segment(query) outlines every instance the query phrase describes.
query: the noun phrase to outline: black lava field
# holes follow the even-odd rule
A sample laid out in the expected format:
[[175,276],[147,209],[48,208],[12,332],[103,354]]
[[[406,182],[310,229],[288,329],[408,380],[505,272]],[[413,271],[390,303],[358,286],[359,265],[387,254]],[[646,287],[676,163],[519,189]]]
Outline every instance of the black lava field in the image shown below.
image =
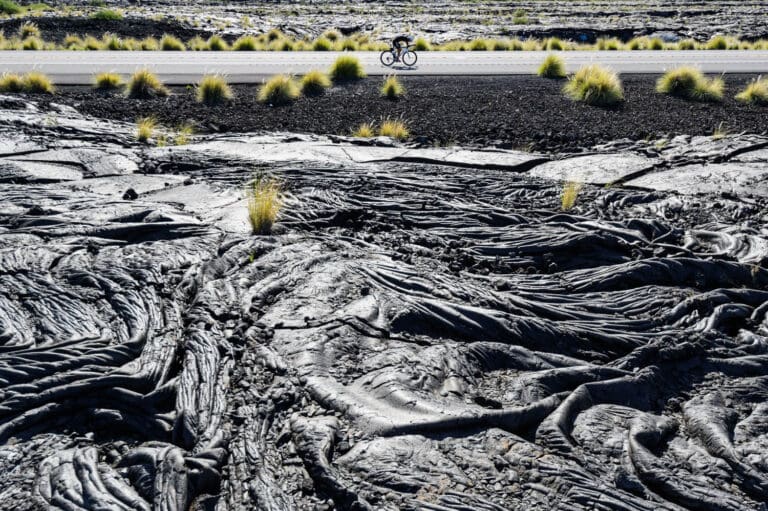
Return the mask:
[[[416,148],[296,135],[205,135],[184,146],[152,147],[134,142],[133,125],[84,117],[67,106],[45,106],[4,96],[0,128],[0,508],[19,510],[276,510],[298,509],[401,510],[763,510],[768,499],[768,230],[768,138],[758,136],[678,137],[665,144],[605,145],[578,156],[504,151]],[[286,191],[284,210],[272,235],[252,236],[246,218],[244,186],[258,172],[280,178]],[[584,182],[573,209],[562,210],[564,180]]]

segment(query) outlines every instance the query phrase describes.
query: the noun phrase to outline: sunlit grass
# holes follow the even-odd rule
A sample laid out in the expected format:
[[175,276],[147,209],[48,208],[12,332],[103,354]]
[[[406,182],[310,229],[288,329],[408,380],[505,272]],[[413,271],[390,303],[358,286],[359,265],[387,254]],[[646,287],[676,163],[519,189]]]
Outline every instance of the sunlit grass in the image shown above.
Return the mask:
[[94,78],[94,89],[101,91],[113,91],[123,87],[123,80],[119,73],[111,72],[98,73]]
[[390,76],[386,77],[384,81],[380,90],[380,95],[388,99],[396,100],[402,97],[405,93],[405,89],[395,74]]
[[284,105],[292,102],[298,98],[300,94],[299,86],[291,75],[281,74],[272,77],[261,86],[258,93],[258,100],[263,103],[274,105]]
[[387,119],[381,123],[378,132],[380,136],[385,136],[400,140],[404,140],[408,138],[410,134],[409,129],[403,120]]
[[223,76],[219,75],[204,75],[198,84],[196,93],[197,101],[208,106],[214,106],[225,102],[233,98],[233,92]]
[[153,137],[155,130],[157,126],[157,120],[153,117],[144,117],[137,120],[136,134],[136,138],[138,141],[146,143],[148,141]]
[[557,79],[566,78],[566,73],[564,61],[560,56],[553,54],[549,54],[542,63],[537,72],[538,75],[545,78]]
[[563,211],[567,211],[571,209],[575,206],[579,193],[582,188],[582,183],[573,181],[569,181],[564,184],[561,199],[561,208]]
[[254,234],[269,234],[277,220],[283,205],[281,186],[278,180],[273,178],[260,175],[255,177],[246,189],[247,205],[249,222]]
[[570,78],[563,91],[573,99],[590,105],[601,106],[613,106],[624,100],[622,84],[617,74],[613,71],[596,64],[591,64],[581,68]]
[[156,75],[147,69],[142,69],[135,72],[128,83],[127,89],[128,97],[136,99],[147,99],[156,96],[165,96],[169,95],[169,91]]

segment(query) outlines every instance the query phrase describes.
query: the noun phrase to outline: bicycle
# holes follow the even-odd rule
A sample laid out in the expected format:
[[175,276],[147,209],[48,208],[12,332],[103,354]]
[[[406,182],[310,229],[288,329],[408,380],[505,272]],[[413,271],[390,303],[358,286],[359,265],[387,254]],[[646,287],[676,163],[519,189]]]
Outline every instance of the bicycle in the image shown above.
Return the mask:
[[410,68],[416,64],[418,57],[415,51],[411,50],[415,45],[408,45],[403,50],[399,58],[398,55],[397,49],[393,47],[382,52],[380,56],[380,61],[384,66],[389,67],[397,62],[401,62]]

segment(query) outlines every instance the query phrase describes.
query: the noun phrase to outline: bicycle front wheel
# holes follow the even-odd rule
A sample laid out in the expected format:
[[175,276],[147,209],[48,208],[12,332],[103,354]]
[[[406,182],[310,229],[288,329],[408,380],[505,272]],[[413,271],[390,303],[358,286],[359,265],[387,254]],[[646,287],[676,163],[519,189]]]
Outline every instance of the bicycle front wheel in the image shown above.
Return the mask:
[[380,56],[380,60],[383,65],[388,67],[392,65],[396,59],[391,51],[383,51]]
[[415,65],[417,61],[417,55],[416,53],[412,51],[407,51],[409,52],[403,54],[402,56],[402,60],[405,65],[410,67]]

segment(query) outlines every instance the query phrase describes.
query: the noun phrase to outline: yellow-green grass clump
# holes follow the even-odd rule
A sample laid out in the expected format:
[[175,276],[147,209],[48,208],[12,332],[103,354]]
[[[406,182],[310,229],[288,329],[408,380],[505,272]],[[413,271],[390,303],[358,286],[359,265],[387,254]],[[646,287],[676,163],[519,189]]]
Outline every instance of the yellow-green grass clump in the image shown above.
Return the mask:
[[128,84],[127,89],[127,93],[130,98],[139,99],[146,99],[157,96],[169,96],[169,90],[159,79],[156,75],[147,69],[142,69],[135,72]]
[[90,51],[95,51],[102,50],[104,46],[103,41],[98,39],[93,36],[87,36],[83,41],[83,49]]
[[255,51],[259,49],[262,45],[255,37],[248,35],[244,35],[239,38],[234,42],[232,46],[232,50],[239,51]]
[[194,133],[194,126],[190,124],[181,124],[177,129],[173,141],[175,146],[180,146],[189,144]]
[[0,78],[0,92],[5,93],[19,93],[23,91],[24,87],[23,77],[21,75],[14,73],[4,73]]
[[122,20],[124,16],[120,11],[108,9],[101,9],[91,15],[91,18],[97,20],[113,21]]
[[137,120],[136,137],[138,141],[142,142],[146,142],[153,137],[157,124],[156,118],[152,117],[144,117]]
[[291,75],[281,74],[272,77],[261,86],[258,93],[258,99],[260,102],[272,105],[283,105],[291,103],[299,97],[300,93],[299,86]]
[[692,66],[682,66],[667,72],[657,81],[656,88],[657,92],[693,101],[710,102],[722,101],[724,88],[724,81],[720,78],[707,79],[700,70]]
[[582,183],[577,182],[573,181],[569,181],[564,184],[562,193],[561,198],[561,207],[563,211],[567,211],[573,208],[576,202],[579,193],[582,187]]
[[27,21],[20,26],[18,30],[18,34],[21,39],[25,39],[29,37],[39,37],[41,33],[39,27],[34,23]]
[[489,42],[484,39],[476,39],[470,42],[469,49],[472,51],[487,51],[489,48]]
[[169,34],[164,34],[161,38],[159,44],[161,50],[166,51],[184,51],[186,48],[183,42],[179,39]]
[[273,227],[276,222],[283,204],[283,201],[280,183],[274,178],[268,178],[260,175],[254,178],[253,182],[246,189],[248,216],[251,227],[254,234],[267,234],[271,233]]
[[380,95],[388,99],[396,100],[402,97],[405,93],[405,89],[397,77],[392,75],[385,78],[384,82],[380,90]]
[[224,39],[217,35],[212,35],[207,41],[206,46],[208,51],[225,51],[229,49],[229,45],[227,43]]
[[379,135],[393,138],[399,140],[404,140],[409,137],[410,133],[406,124],[400,120],[386,119],[381,124],[378,131]]
[[624,99],[623,86],[618,76],[614,71],[596,64],[591,64],[581,68],[570,78],[563,91],[574,100],[581,101],[587,104],[597,106],[613,106],[618,104]]
[[318,70],[311,70],[302,77],[300,82],[301,92],[307,96],[315,96],[322,95],[325,91],[325,90],[331,86],[331,81],[327,74]]
[[327,38],[322,36],[315,40],[312,44],[312,49],[315,51],[331,51],[333,48],[333,42]]
[[559,55],[550,54],[545,59],[537,70],[537,74],[541,77],[553,79],[560,79],[566,77],[566,73],[564,61]]
[[159,42],[156,38],[152,37],[148,37],[140,40],[140,47],[142,51],[154,51],[159,50],[160,46]]
[[108,92],[117,90],[123,86],[123,80],[119,73],[111,72],[98,73],[94,78],[94,89],[98,91]]
[[22,77],[23,87],[23,91],[27,93],[40,94],[55,94],[55,86],[48,76],[40,72],[29,72]]
[[736,99],[741,102],[759,105],[762,106],[768,106],[768,79],[761,77],[759,77],[748,84],[745,89],[736,95]]
[[706,49],[711,50],[728,50],[728,41],[725,36],[719,35],[714,35],[706,44]]
[[350,81],[365,78],[366,74],[361,63],[356,57],[349,55],[343,55],[338,57],[331,67],[329,74],[332,80],[336,82]]
[[35,51],[44,49],[45,44],[43,40],[36,36],[30,36],[23,40],[22,45],[22,50],[31,50]]
[[551,51],[560,51],[566,49],[564,44],[559,38],[552,37],[547,40],[544,44],[544,49]]
[[213,106],[218,105],[232,99],[233,95],[232,91],[230,87],[223,76],[219,75],[204,75],[198,84],[197,89],[197,101],[208,106]]
[[371,138],[375,136],[375,132],[374,127],[371,123],[361,123],[354,131],[353,129],[352,136],[360,138]]
[[428,51],[432,50],[432,46],[429,40],[422,37],[418,37],[414,42],[414,50],[419,51]]

